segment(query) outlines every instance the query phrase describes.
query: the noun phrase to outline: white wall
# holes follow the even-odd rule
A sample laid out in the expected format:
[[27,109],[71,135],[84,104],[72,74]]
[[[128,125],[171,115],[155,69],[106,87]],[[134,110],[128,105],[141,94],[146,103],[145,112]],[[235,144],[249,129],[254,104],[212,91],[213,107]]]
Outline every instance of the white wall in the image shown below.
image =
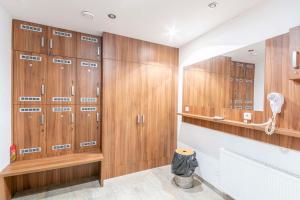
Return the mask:
[[[261,4],[254,8],[203,35],[180,48],[179,90],[178,111],[182,111],[182,78],[183,66],[191,64],[218,55],[279,35],[288,32],[289,28],[300,25],[300,0],[266,0]],[[258,160],[263,160],[283,169],[291,171],[300,175],[300,168],[298,167],[300,163],[300,152],[296,152],[260,142],[231,135],[226,133],[191,125],[185,123],[181,123],[181,118],[179,117],[178,128],[179,132],[178,141],[178,146],[189,146],[197,151],[200,167],[197,172],[209,182],[218,187],[219,187],[219,154],[220,148],[228,148]]]
[[11,142],[11,28],[11,24],[12,20],[9,14],[0,6],[0,28],[1,32],[0,37],[0,94],[1,98],[0,111],[1,109],[0,116],[0,171],[8,164],[10,159],[9,155],[9,149]]

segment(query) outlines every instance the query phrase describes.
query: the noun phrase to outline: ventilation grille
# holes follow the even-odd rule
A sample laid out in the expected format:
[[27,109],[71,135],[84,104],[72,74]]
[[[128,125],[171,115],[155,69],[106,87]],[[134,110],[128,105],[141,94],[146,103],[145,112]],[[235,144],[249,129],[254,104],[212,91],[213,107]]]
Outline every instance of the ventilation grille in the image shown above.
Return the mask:
[[93,37],[85,36],[81,36],[81,40],[83,41],[95,43],[98,43],[98,39]]
[[97,63],[94,63],[83,61],[81,63],[82,68],[83,67],[97,68],[98,67]]
[[23,60],[36,61],[41,62],[42,61],[42,57],[41,56],[37,56],[27,55],[21,54],[20,57],[21,60]]
[[54,102],[71,102],[72,100],[72,98],[70,97],[53,97],[52,100]]
[[34,148],[20,149],[20,154],[22,155],[26,154],[37,153],[41,152],[41,147],[32,147]]
[[68,65],[72,64],[72,61],[70,60],[62,59],[54,58],[53,61],[53,63],[59,64],[63,64]]
[[81,100],[79,101],[84,102],[90,102],[88,103],[93,102],[97,102],[97,98],[92,98],[84,97],[79,99]]
[[19,101],[24,102],[40,102],[41,101],[41,97],[26,97],[22,96],[24,97],[19,97]]
[[65,144],[61,145],[56,145],[52,146],[52,150],[61,150],[70,149],[71,148],[71,144]]
[[67,32],[59,31],[54,30],[53,33],[54,35],[64,37],[70,37],[68,38],[72,37],[72,33]]
[[88,142],[82,142],[80,143],[80,147],[87,147],[96,146],[97,144],[97,142],[95,141],[90,141]]
[[22,112],[41,112],[42,109],[40,108],[20,108],[19,111]]
[[33,26],[29,25],[21,24],[20,27],[22,30],[26,30],[34,32],[42,32],[42,28],[40,27]]
[[53,107],[52,110],[54,112],[68,112],[72,111],[72,108],[70,107]]
[[95,111],[98,109],[95,107],[81,107],[80,110],[84,112]]

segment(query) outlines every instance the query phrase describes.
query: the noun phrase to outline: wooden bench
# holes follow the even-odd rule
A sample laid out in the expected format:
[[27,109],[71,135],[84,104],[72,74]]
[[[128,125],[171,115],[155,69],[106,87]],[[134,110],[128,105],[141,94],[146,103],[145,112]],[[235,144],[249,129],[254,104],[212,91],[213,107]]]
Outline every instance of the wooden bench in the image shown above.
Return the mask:
[[103,153],[78,153],[76,154],[72,154],[55,157],[50,157],[32,160],[17,161],[7,166],[0,174],[0,199],[3,200],[7,199],[11,199],[11,181],[10,177],[21,175],[34,173],[41,172],[58,169],[72,167],[86,164],[95,163],[99,162],[99,178],[100,186],[103,186],[103,181],[101,177],[101,161],[103,161]]

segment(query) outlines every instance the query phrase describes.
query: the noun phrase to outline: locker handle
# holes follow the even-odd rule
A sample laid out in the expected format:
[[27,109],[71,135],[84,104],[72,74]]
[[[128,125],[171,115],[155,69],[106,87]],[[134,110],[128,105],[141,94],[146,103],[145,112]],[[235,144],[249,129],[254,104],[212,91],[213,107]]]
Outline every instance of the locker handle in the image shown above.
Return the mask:
[[97,55],[100,56],[100,47],[98,45],[97,50]]
[[140,114],[137,115],[137,119],[136,123],[139,124],[141,123],[141,118]]
[[75,117],[74,113],[71,113],[71,123],[74,124],[75,122]]
[[41,47],[44,47],[45,45],[45,39],[43,35],[41,38]]
[[101,96],[100,95],[100,89],[101,88],[97,87],[96,94],[97,97]]
[[100,113],[97,112],[96,117],[96,121],[99,122],[100,120]]
[[145,118],[143,114],[142,116],[141,123],[144,124],[145,120]]
[[298,61],[300,53],[296,51],[293,51],[292,54],[292,62],[291,60],[292,64],[292,68],[296,69],[299,68]]
[[73,84],[71,87],[71,95],[74,96],[75,96],[75,88]]
[[50,39],[49,43],[51,43],[49,45],[51,50],[53,47],[53,39]]
[[44,95],[45,93],[45,85],[43,83],[41,86],[41,95]]
[[43,113],[40,117],[40,125],[44,125],[45,123],[45,118]]

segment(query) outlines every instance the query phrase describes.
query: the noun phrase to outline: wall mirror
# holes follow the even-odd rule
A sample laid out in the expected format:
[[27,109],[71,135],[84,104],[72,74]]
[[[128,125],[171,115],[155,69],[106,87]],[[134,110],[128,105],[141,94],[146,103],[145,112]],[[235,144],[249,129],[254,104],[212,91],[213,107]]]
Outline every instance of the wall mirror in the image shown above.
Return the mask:
[[265,46],[265,41],[262,41],[225,54],[221,55],[184,67],[183,90],[183,112],[187,113],[204,115],[209,116],[224,116],[227,110],[239,110],[238,112],[264,111],[264,92]]

